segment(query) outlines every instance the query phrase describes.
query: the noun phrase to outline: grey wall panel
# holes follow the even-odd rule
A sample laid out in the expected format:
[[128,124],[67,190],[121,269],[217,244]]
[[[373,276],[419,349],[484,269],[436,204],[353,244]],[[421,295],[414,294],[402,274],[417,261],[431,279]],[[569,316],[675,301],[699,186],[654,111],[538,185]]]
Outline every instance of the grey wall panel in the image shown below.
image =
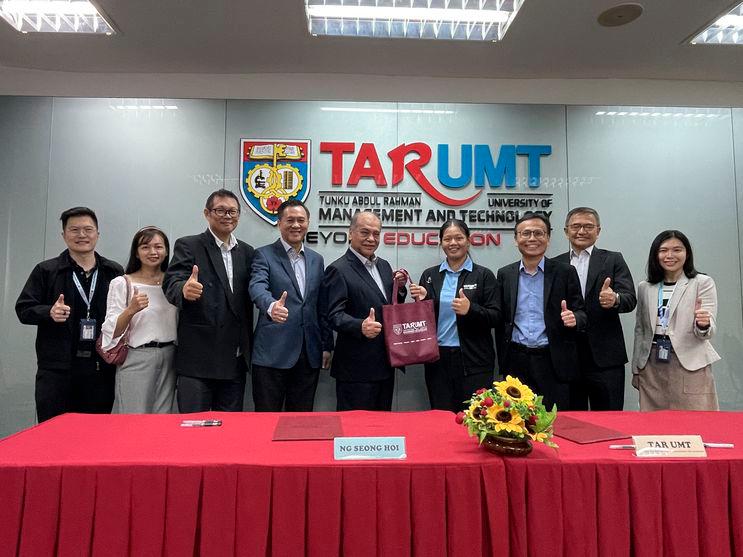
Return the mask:
[[[135,102],[116,99],[55,99],[50,163],[52,169],[49,181],[49,210],[53,217],[66,208],[77,205],[88,205],[98,213],[101,235],[97,251],[125,265],[132,236],[142,226],[154,224],[164,229],[172,241],[182,235],[203,231],[207,226],[202,214],[205,197],[214,189],[210,178],[223,173],[224,131],[224,101],[208,100],[163,101],[179,108],[172,110],[115,109],[119,106],[141,106],[150,101]],[[47,253],[56,253],[64,248],[58,226],[50,226],[46,234]]]
[[3,240],[0,244],[0,274],[4,282],[0,297],[0,438],[33,423],[35,415],[33,392],[36,363],[34,351],[35,327],[20,325],[15,314],[15,302],[33,266],[45,257],[44,240],[47,223],[47,208],[49,156],[49,142],[52,113],[52,98],[24,98],[0,97],[0,217],[0,227],[3,231]]
[[[742,372],[737,363],[743,355],[740,339],[742,334],[738,223],[730,113],[728,109],[689,109],[670,107],[656,107],[650,110],[616,107],[569,107],[567,124],[569,160],[569,174],[586,178],[581,184],[570,188],[570,206],[592,205],[602,216],[602,230],[598,244],[604,248],[622,251],[637,283],[644,279],[649,247],[655,236],[664,229],[679,229],[691,239],[697,269],[713,277],[717,285],[720,305],[718,317],[719,332],[713,343],[724,359],[713,366],[717,382],[721,407],[730,409],[742,407],[743,393],[740,387]],[[622,318],[629,351],[633,346],[634,312]],[[627,370],[626,408],[636,408],[638,403],[637,391],[629,386],[629,364]],[[615,115],[597,114],[612,111]]]

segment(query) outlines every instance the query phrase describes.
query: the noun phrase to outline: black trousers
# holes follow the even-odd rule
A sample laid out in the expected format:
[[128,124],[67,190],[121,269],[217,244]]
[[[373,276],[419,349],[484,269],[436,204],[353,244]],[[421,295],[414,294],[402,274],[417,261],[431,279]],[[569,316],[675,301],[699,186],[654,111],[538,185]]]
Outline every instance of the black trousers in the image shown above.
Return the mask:
[[67,412],[90,413],[106,414],[111,412],[114,400],[114,390],[115,374],[109,370],[88,371],[70,370],[54,370],[39,368],[37,372],[35,384],[35,397],[37,416],[39,423]]
[[547,410],[551,410],[553,404],[557,404],[558,410],[571,410],[580,408],[573,408],[573,401],[571,397],[571,383],[562,381],[557,378],[552,364],[549,347],[538,349],[529,349],[511,342],[506,368],[500,371],[505,375],[509,374],[519,379],[528,386],[538,395],[543,395],[543,404]]
[[581,374],[581,380],[574,385],[574,393],[573,397],[575,409],[599,411],[608,410],[623,410],[625,381],[625,366],[599,367],[595,362],[587,338],[580,338],[578,344],[578,350]]
[[238,376],[234,379],[213,379],[192,377],[179,375],[177,381],[177,397],[179,412],[184,413],[189,413],[209,411],[241,412],[243,410],[244,394],[246,380],[247,366],[243,357],[239,355],[237,364]]
[[391,411],[394,388],[394,375],[389,378],[381,381],[367,382],[356,382],[340,381],[336,380],[337,411],[358,410]]
[[425,380],[431,409],[448,410],[456,413],[464,409],[466,401],[472,396],[473,392],[482,387],[488,388],[492,387],[493,375],[492,371],[466,375],[461,349],[457,347],[439,347],[440,359],[436,362],[425,364]]
[[303,346],[298,360],[292,368],[284,369],[254,365],[252,367],[252,385],[253,399],[256,411],[279,412],[283,409],[292,412],[312,412],[319,376],[319,369],[310,367],[305,348]]

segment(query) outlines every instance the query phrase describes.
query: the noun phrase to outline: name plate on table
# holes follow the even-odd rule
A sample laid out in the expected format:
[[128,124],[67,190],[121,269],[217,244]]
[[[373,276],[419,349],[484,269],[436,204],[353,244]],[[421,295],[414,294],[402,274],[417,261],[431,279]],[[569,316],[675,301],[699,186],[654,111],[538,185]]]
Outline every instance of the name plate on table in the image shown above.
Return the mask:
[[405,444],[405,437],[336,437],[334,440],[334,460],[341,460],[395,459],[406,459]]
[[633,436],[636,456],[643,458],[703,458],[707,456],[706,450],[701,436],[697,435],[644,435],[642,436]]

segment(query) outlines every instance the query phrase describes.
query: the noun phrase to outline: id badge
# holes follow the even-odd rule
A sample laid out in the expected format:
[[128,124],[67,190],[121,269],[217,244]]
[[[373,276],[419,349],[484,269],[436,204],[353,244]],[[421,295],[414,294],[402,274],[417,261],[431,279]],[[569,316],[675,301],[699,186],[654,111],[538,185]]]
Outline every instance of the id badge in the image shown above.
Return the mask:
[[657,350],[656,361],[660,363],[667,363],[670,361],[671,353],[671,342],[669,338],[664,338],[657,341]]
[[96,325],[96,319],[81,319],[80,324],[80,341],[95,341]]

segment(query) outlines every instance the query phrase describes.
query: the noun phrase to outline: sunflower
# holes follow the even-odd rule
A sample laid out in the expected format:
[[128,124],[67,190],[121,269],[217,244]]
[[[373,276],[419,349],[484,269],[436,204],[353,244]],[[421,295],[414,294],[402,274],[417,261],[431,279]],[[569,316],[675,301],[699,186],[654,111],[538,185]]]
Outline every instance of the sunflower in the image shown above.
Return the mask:
[[499,405],[493,405],[487,409],[487,422],[492,425],[496,433],[506,433],[511,432],[520,434],[524,433],[524,420],[514,408],[509,409]]
[[510,400],[514,402],[524,402],[530,404],[534,401],[534,394],[532,390],[518,379],[508,375],[505,381],[495,382],[494,385],[498,393],[506,400]]
[[537,442],[542,442],[542,443],[546,442],[549,438],[548,434],[545,432],[537,432],[535,433],[528,433],[528,436],[533,440]]

